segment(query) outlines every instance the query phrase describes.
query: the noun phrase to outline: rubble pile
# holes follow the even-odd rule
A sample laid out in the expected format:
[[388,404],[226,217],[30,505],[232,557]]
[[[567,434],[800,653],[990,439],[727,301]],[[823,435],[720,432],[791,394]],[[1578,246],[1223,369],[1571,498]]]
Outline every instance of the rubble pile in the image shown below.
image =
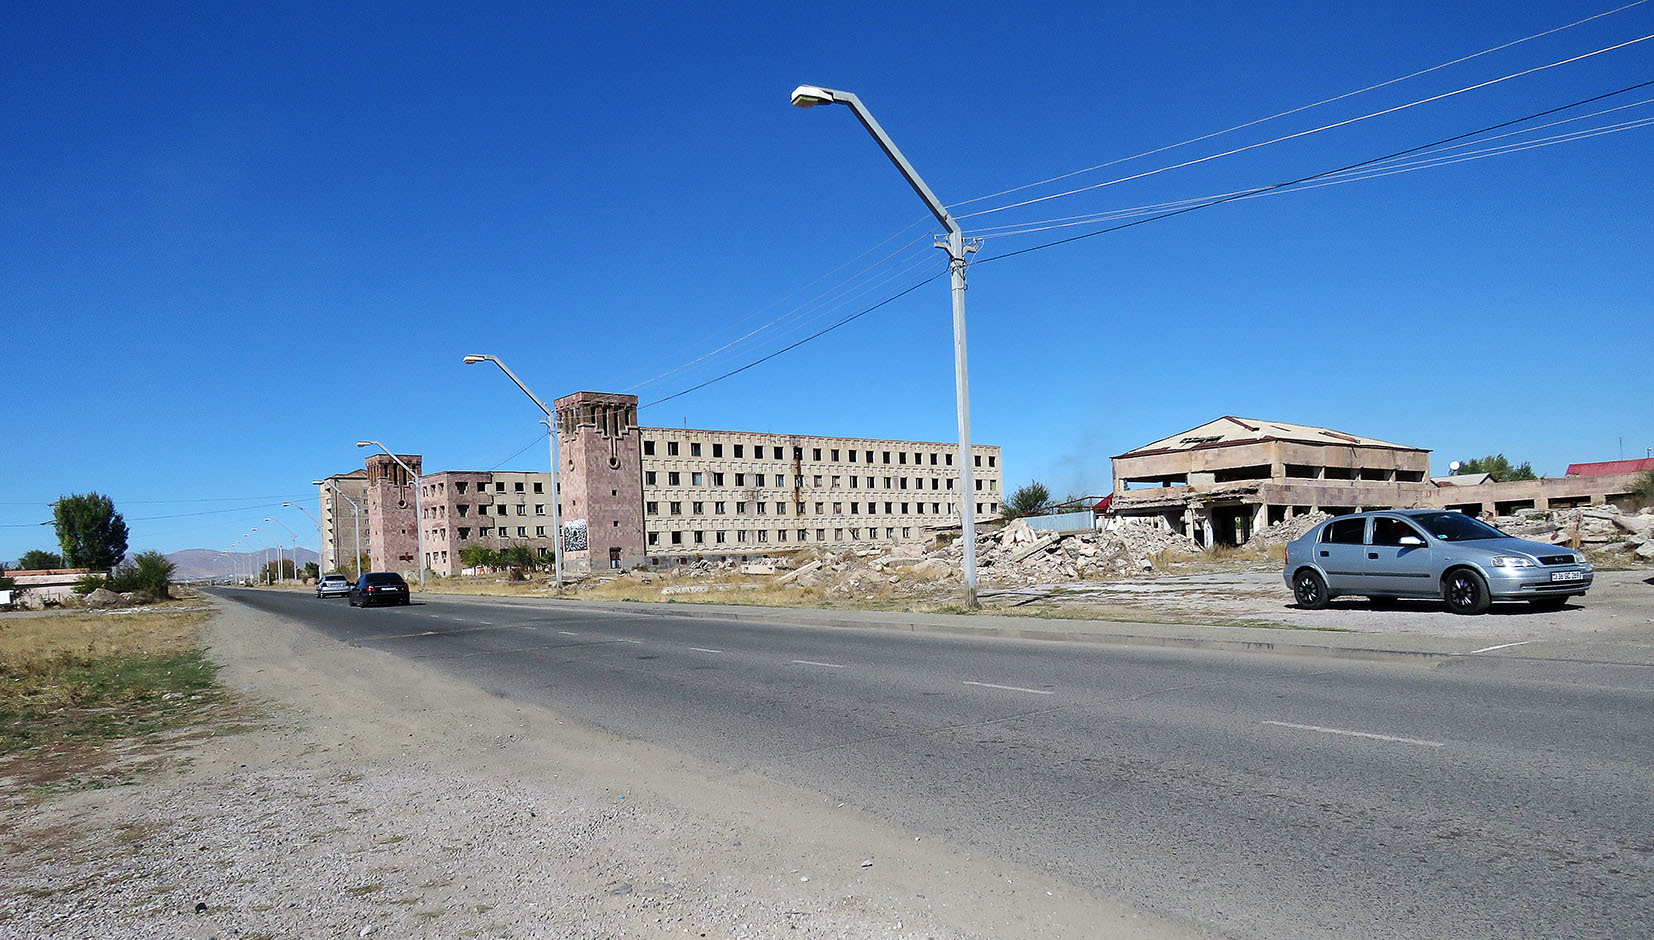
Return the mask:
[[1525,510],[1511,516],[1503,516],[1492,520],[1492,524],[1511,535],[1529,540],[1589,549],[1605,553],[1625,553],[1645,561],[1654,561],[1654,509],[1645,509],[1638,513],[1624,511],[1611,504],[1564,509],[1542,510]]
[[1319,511],[1313,511],[1272,525],[1253,534],[1247,545],[1266,547],[1285,544],[1304,535],[1312,528],[1322,522],[1332,518],[1330,514]]
[[[1012,521],[1000,531],[979,537],[977,557],[980,578],[1003,584],[1027,584],[1063,580],[1112,577],[1155,570],[1159,560],[1170,554],[1194,554],[1200,549],[1192,540],[1163,526],[1124,524],[1113,529],[1066,533],[1036,530],[1021,519]],[[927,559],[950,572],[958,570],[963,550],[955,544],[930,552]]]

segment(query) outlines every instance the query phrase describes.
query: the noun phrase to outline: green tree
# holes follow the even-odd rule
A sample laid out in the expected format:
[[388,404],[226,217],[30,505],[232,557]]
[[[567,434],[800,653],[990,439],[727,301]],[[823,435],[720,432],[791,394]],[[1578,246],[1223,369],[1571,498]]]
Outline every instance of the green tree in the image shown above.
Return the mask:
[[109,498],[94,492],[63,497],[54,504],[54,522],[63,557],[68,567],[83,567],[95,570],[105,570],[115,567],[124,559],[128,546],[128,527]]
[[1007,500],[1002,504],[1000,513],[1003,518],[1008,520],[1032,514],[1045,507],[1050,501],[1050,493],[1045,485],[1035,480],[1013,492]]
[[1491,474],[1496,481],[1502,482],[1538,479],[1529,462],[1525,461],[1518,465],[1512,465],[1503,453],[1462,462],[1458,474],[1471,474],[1486,473]]
[[306,562],[303,567],[304,577],[313,580],[319,578],[319,566],[317,562]]
[[1648,470],[1640,473],[1636,478],[1631,489],[1631,495],[1638,508],[1654,506],[1654,470]]
[[499,567],[502,563],[499,551],[478,544],[462,548],[459,559],[464,567]]
[[138,590],[144,591],[159,601],[170,598],[169,586],[178,567],[164,555],[154,551],[146,551],[134,556],[135,579]]
[[26,552],[18,559],[17,568],[21,570],[35,570],[58,569],[66,567],[63,557],[59,554],[41,550],[31,550]]
[[536,561],[533,549],[526,545],[516,544],[499,551],[499,561],[507,566],[522,567],[532,567]]

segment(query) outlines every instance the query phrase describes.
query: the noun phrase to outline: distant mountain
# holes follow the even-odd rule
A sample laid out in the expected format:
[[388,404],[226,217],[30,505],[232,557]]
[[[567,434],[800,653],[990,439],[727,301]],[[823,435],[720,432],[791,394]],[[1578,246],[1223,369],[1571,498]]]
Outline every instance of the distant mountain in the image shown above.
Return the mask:
[[[247,553],[237,552],[227,553],[209,549],[188,549],[167,554],[167,558],[178,567],[174,577],[178,580],[230,577],[257,571],[265,564],[275,560],[274,550]],[[302,570],[306,563],[319,562],[319,554],[300,546],[297,551],[297,567]],[[290,549],[284,551],[283,558],[292,557]]]

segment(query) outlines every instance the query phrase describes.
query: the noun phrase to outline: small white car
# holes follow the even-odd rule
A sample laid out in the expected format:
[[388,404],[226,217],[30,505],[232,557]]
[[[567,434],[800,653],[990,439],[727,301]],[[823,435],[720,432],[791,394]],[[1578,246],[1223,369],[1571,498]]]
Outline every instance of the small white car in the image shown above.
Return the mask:
[[351,589],[351,582],[342,575],[336,574],[329,574],[321,577],[317,583],[316,590],[317,598],[332,596],[348,596]]

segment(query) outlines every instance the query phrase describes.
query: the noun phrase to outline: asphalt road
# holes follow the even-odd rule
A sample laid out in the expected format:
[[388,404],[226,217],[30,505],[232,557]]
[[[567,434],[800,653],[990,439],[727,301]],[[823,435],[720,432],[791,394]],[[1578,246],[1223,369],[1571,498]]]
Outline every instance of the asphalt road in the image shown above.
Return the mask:
[[1141,649],[587,612],[566,606],[445,597],[418,600],[410,607],[363,610],[301,594],[236,590],[224,596],[302,622],[331,637],[407,657],[511,699],[550,706],[610,731],[815,789],[907,827],[1050,873],[1086,890],[1232,938],[1654,937],[1654,669],[1643,666],[1478,657],[1431,669],[1280,656]]

